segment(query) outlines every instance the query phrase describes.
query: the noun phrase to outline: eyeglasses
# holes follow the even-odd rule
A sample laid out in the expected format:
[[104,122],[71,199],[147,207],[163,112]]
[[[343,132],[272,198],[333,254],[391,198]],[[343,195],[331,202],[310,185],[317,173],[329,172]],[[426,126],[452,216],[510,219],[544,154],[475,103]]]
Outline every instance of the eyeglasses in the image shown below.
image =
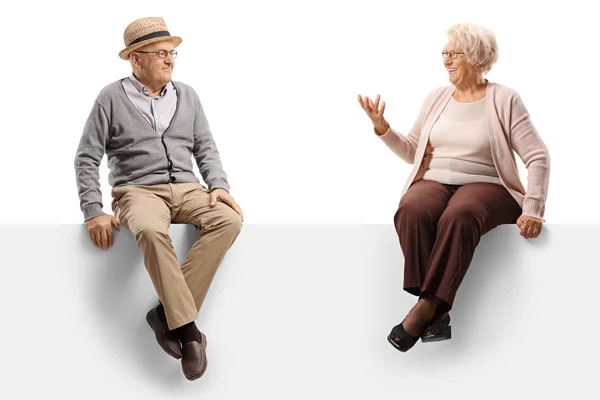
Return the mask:
[[450,51],[442,51],[442,58],[445,59],[448,55],[450,58],[451,59],[456,59],[459,54],[465,54],[464,52]]
[[155,52],[147,51],[134,51],[138,53],[152,54],[156,54],[159,58],[164,59],[166,58],[169,53],[172,57],[174,60],[177,56],[177,51],[175,50],[168,51],[164,50],[160,50],[158,51],[153,51]]

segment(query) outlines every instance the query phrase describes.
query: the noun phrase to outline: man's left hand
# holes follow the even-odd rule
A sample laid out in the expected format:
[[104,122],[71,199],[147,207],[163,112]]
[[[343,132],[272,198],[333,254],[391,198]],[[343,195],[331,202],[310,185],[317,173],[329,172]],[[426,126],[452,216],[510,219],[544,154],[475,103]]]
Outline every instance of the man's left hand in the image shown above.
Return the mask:
[[516,225],[520,228],[520,234],[527,239],[532,238],[537,238],[542,230],[543,221],[539,219],[534,217],[526,216],[523,215],[518,218]]
[[243,222],[243,214],[241,209],[234,199],[226,190],[221,188],[217,188],[210,192],[210,208],[214,207],[217,203],[219,201],[224,203],[231,207],[235,212],[239,214]]

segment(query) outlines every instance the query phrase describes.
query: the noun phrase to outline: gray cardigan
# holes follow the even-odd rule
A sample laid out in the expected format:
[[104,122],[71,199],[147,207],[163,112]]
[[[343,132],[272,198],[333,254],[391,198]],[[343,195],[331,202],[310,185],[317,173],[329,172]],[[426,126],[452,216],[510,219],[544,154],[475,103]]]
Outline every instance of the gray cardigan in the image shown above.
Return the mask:
[[130,101],[119,80],[108,85],[98,95],[84,128],[75,158],[75,169],[80,205],[85,220],[104,214],[99,178],[99,165],[106,152],[109,172],[109,184],[113,187],[125,185],[150,185],[172,183],[200,183],[199,179],[194,175],[191,159],[192,154],[195,159],[203,179],[211,191],[218,187],[229,191],[229,185],[220,160],[219,154],[197,94],[192,87],[179,82],[173,82],[178,94],[177,101],[177,108],[168,129],[161,136],[152,128]]

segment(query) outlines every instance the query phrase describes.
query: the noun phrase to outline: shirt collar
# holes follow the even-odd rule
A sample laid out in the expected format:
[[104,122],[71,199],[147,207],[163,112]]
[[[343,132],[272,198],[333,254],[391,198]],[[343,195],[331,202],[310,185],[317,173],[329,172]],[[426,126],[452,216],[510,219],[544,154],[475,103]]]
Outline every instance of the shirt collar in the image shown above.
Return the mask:
[[[149,94],[148,90],[142,83],[138,81],[134,74],[132,73],[129,79],[138,92],[147,96],[149,96]],[[160,94],[159,97],[163,97],[167,92],[174,89],[172,82],[168,82],[168,83],[164,88]]]

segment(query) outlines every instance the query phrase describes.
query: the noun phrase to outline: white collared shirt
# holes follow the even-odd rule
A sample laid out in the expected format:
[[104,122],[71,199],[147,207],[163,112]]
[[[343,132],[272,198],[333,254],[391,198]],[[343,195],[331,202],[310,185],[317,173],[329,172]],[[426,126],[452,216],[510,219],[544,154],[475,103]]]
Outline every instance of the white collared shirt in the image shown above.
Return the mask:
[[122,85],[128,97],[134,106],[155,131],[161,135],[167,130],[175,113],[177,105],[177,92],[172,82],[169,82],[162,91],[159,96],[153,97],[149,95],[148,89],[137,80],[133,73],[129,77],[122,80]]

